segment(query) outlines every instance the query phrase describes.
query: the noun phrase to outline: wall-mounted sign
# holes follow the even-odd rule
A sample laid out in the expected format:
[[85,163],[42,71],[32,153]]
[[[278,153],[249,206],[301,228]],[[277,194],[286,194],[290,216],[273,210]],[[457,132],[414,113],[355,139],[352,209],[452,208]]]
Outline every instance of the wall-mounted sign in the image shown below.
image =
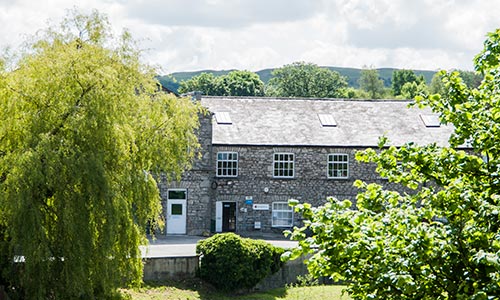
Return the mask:
[[250,205],[254,204],[253,203],[253,199],[252,196],[246,196],[245,199],[245,204]]
[[255,221],[254,224],[254,229],[261,229],[261,222],[259,221]]
[[253,210],[268,210],[270,209],[270,205],[268,204],[253,204]]

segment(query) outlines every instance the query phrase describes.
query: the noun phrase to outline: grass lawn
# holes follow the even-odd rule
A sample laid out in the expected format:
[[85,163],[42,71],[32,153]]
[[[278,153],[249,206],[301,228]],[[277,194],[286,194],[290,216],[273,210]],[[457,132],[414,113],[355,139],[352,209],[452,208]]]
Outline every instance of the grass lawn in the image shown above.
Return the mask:
[[143,287],[139,289],[126,289],[122,290],[127,299],[136,300],[208,300],[299,300],[348,300],[352,299],[346,294],[342,295],[343,286],[323,286],[301,287],[282,288],[264,292],[241,295],[221,294],[208,285],[198,280],[192,280],[183,282],[171,282],[160,284],[147,284]]

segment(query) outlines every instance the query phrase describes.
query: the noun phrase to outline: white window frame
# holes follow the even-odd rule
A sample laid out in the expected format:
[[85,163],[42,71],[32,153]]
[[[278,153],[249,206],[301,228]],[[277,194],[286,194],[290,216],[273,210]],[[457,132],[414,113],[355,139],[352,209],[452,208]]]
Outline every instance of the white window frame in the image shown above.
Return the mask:
[[[293,212],[293,207],[289,206],[288,202],[273,202],[272,205],[272,227],[284,227],[289,228],[293,226],[294,213]],[[283,215],[289,215],[289,217],[283,217]]]
[[[344,153],[330,153],[332,154],[328,154],[327,163],[327,177],[330,179],[348,179],[349,177],[349,155]],[[334,170],[335,165],[344,166],[345,166],[346,175],[343,174],[344,168],[337,170],[337,173],[340,172],[340,176],[336,174],[335,169]],[[334,157],[342,157],[346,160],[334,160]]]
[[[239,156],[238,152],[224,151],[220,151],[222,152],[217,152],[216,167],[216,177],[237,177],[238,175],[239,160]],[[226,171],[226,174],[223,172]]]
[[[170,200],[187,200],[188,196],[188,190],[184,188],[172,188],[167,190],[167,201]],[[168,192],[184,192],[184,198],[170,198],[170,193]]]
[[[294,153],[283,153],[279,152],[281,153],[274,153],[273,156],[273,177],[276,178],[294,178],[295,176],[295,157]],[[279,175],[280,171],[284,174],[286,173],[289,175]],[[278,172],[278,175],[275,174]]]

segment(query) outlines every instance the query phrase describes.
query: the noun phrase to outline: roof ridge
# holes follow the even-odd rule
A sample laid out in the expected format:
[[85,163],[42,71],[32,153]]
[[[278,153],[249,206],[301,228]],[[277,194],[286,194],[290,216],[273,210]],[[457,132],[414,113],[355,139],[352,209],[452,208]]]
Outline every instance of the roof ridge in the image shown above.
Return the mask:
[[399,99],[361,99],[339,98],[317,98],[295,97],[273,97],[251,96],[207,96],[203,95],[202,98],[210,99],[214,99],[243,100],[260,100],[265,101],[263,100],[290,101],[321,101],[344,102],[394,102],[409,103],[414,102],[414,100],[408,99],[401,100]]

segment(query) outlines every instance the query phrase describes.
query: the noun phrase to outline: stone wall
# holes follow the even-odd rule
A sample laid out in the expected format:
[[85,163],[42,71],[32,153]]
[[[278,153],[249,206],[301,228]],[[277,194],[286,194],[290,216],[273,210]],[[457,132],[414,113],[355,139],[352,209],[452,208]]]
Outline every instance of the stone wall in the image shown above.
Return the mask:
[[[367,182],[373,182],[386,185],[387,181],[379,176],[375,171],[375,166],[371,164],[360,163],[355,160],[355,153],[362,148],[305,147],[240,146],[236,147],[214,145],[211,160],[216,161],[217,152],[224,151],[238,152],[239,156],[238,177],[228,178],[214,178],[215,186],[212,205],[212,212],[215,211],[215,201],[225,201],[236,202],[237,208],[237,231],[245,231],[254,230],[254,221],[260,221],[262,226],[261,231],[278,231],[283,228],[272,228],[272,209],[267,210],[253,210],[251,205],[245,204],[246,197],[251,197],[254,204],[269,204],[271,209],[273,202],[286,202],[290,199],[295,199],[301,202],[307,202],[317,206],[325,203],[327,198],[331,196],[342,200],[347,199],[354,201],[359,190],[352,185],[357,178]],[[285,179],[273,177],[273,153],[295,153],[295,178]],[[349,158],[349,177],[345,179],[329,179],[327,175],[328,155],[335,153],[347,153]],[[297,226],[301,221],[297,215],[294,220]],[[215,174],[215,166],[212,174]]]
[[[151,281],[180,280],[190,278],[196,278],[199,267],[199,256],[189,256],[187,257],[164,257],[148,258],[144,259],[143,280]],[[257,291],[263,291],[283,287],[288,284],[292,284],[297,282],[297,277],[308,274],[307,266],[304,263],[304,257],[298,259],[286,262],[281,269],[277,272],[268,276],[256,285],[252,290]]]
[[306,257],[301,257],[295,260],[291,260],[286,262],[279,271],[266,277],[253,288],[253,291],[265,291],[282,287],[284,287],[288,284],[293,284],[297,282],[298,276],[304,276],[310,273],[309,272],[304,262]]
[[[371,164],[360,163],[355,160],[355,153],[363,148],[304,146],[289,147],[271,146],[236,146],[212,145],[212,114],[200,115],[199,142],[201,146],[201,156],[195,162],[191,170],[186,171],[179,182],[174,181],[168,182],[164,177],[159,184],[165,215],[166,209],[167,190],[171,188],[183,188],[188,190],[187,217],[187,235],[200,235],[208,231],[214,231],[216,201],[236,202],[237,232],[242,232],[259,230],[264,232],[281,231],[286,228],[272,227],[272,202],[286,202],[291,198],[317,206],[324,204],[327,198],[332,196],[342,200],[348,199],[354,202],[358,191],[353,185],[355,180],[360,179],[369,183],[389,184],[386,179],[381,178],[375,171],[375,166]],[[238,152],[238,177],[216,177],[216,169],[217,153],[223,151]],[[273,154],[278,153],[293,153],[295,157],[295,178],[273,178]],[[345,179],[331,179],[327,177],[328,154],[343,153],[348,154],[349,160],[349,177]],[[246,198],[250,196],[254,204],[270,204],[270,210],[253,210],[251,205],[245,203]],[[294,216],[294,225],[300,225],[302,221],[299,216]],[[260,222],[262,229],[255,229],[255,222]],[[390,187],[397,190],[398,186],[394,185]]]
[[143,280],[148,281],[162,281],[174,279],[175,280],[179,280],[189,278],[193,278],[197,276],[197,272],[199,268],[199,256],[189,256],[187,257],[166,257],[148,258],[144,259]]
[[159,186],[162,201],[163,215],[166,216],[167,202],[167,195],[168,189],[178,188],[187,189],[187,235],[200,235],[210,230],[211,207],[212,191],[211,186],[214,173],[213,161],[211,160],[212,154],[212,128],[211,124],[212,116],[208,112],[207,114],[200,114],[199,118],[200,122],[200,127],[197,132],[200,146],[200,157],[194,161],[192,168],[184,173],[180,181],[171,180],[169,182],[166,177],[162,176]]

